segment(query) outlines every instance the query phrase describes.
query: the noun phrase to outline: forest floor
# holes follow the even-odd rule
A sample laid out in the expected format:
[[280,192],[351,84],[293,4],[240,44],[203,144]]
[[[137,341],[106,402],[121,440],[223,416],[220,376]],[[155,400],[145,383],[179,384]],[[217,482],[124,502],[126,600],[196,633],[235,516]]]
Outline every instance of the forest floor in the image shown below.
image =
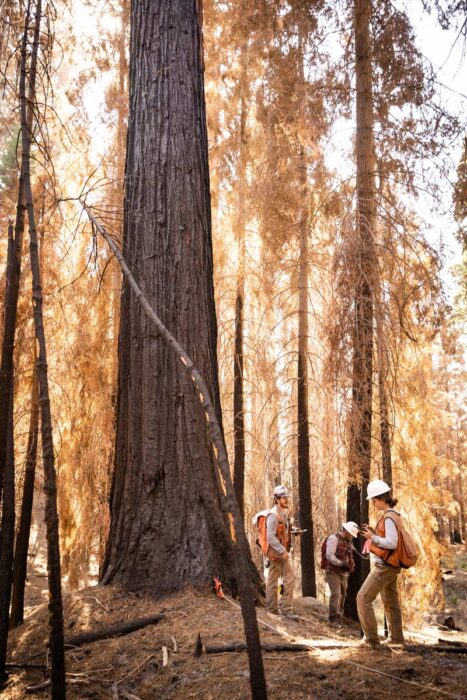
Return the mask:
[[[65,633],[67,637],[84,631],[160,613],[165,615],[160,622],[123,636],[105,639],[77,647],[66,652],[69,699],[152,700],[198,698],[202,700],[243,700],[250,697],[247,656],[245,652],[214,654],[204,652],[197,658],[193,653],[199,634],[203,644],[224,644],[243,640],[242,618],[237,603],[229,598],[220,599],[210,592],[203,593],[190,589],[162,599],[127,593],[114,586],[95,586],[64,594]],[[264,651],[264,660],[270,700],[293,698],[346,700],[395,698],[466,698],[467,664],[464,655],[434,652],[417,653],[385,648],[379,651],[359,647],[358,628],[350,626],[338,631],[328,626],[326,619],[326,606],[313,599],[296,599],[295,609],[301,617],[299,624],[269,614],[261,607],[258,611],[262,642],[275,643],[310,640],[317,645],[329,644],[340,648],[323,648],[307,651]],[[28,609],[27,618],[21,627],[11,632],[9,663],[36,665],[40,668],[10,668],[10,683],[0,696],[6,700],[18,700],[27,697],[46,698],[50,696],[50,689],[36,691],[29,695],[27,686],[42,683],[47,659],[45,648],[47,636],[47,604],[39,600]],[[406,635],[411,643],[436,644],[438,638],[467,642],[467,636],[461,632],[432,629]],[[167,650],[164,666],[163,647]]]

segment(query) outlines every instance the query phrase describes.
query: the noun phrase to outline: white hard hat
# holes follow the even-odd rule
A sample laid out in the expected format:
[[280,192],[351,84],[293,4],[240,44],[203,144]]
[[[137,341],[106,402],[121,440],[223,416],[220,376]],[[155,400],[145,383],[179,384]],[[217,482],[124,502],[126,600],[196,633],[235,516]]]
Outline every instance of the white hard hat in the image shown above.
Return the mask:
[[288,489],[284,486],[283,485],[279,485],[274,488],[273,495],[276,498],[284,497],[288,497],[289,495]]
[[342,524],[342,529],[346,530],[348,533],[352,535],[352,537],[357,537],[358,533],[358,524],[353,521],[349,521]]
[[385,482],[381,480],[377,479],[376,480],[370,481],[367,488],[367,500],[368,500],[389,492],[391,489],[389,485]]

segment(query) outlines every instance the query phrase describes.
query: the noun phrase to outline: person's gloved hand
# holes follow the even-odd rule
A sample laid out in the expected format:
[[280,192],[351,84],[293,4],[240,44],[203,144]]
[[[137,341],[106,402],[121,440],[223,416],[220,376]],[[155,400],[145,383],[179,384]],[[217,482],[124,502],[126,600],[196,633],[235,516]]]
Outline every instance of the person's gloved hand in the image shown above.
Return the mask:
[[346,572],[350,572],[350,565],[347,563],[346,562],[342,562],[341,568]]

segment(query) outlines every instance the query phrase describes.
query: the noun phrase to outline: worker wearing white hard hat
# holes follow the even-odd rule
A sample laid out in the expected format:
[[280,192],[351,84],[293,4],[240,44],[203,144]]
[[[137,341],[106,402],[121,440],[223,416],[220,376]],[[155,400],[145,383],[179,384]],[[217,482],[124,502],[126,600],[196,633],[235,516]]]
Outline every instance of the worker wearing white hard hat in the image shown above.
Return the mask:
[[358,524],[352,521],[343,523],[337,532],[327,537],[322,546],[322,552],[321,567],[324,571],[326,580],[330,589],[329,610],[329,621],[331,625],[339,626],[342,622],[344,606],[348,583],[348,577],[355,569],[352,547],[352,539],[358,535]]
[[[296,621],[300,620],[293,611],[293,590],[295,578],[295,573],[290,556],[292,528],[288,510],[289,500],[289,491],[284,485],[277,485],[273,492],[274,505],[269,512],[266,518],[266,524],[269,564],[266,588],[266,607],[270,613],[277,614],[281,613],[284,617]],[[283,594],[281,599],[279,612],[278,582],[281,575],[283,583]]]
[[360,534],[368,540],[372,567],[370,573],[357,594],[357,607],[359,619],[364,633],[364,643],[374,647],[380,646],[376,619],[373,607],[373,602],[380,593],[389,626],[390,637],[389,642],[398,645],[404,645],[401,607],[397,587],[398,575],[401,571],[398,557],[399,531],[401,521],[400,514],[394,509],[398,499],[392,499],[390,486],[384,481],[377,479],[369,482],[367,489],[367,498],[381,514],[374,530],[367,525],[360,528]]

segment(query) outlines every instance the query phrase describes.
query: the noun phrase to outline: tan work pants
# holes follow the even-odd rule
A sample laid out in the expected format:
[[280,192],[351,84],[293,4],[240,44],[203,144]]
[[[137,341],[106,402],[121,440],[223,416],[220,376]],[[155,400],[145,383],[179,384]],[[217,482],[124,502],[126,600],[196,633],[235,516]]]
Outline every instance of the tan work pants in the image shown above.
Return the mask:
[[375,564],[373,568],[357,594],[357,605],[359,620],[367,641],[371,643],[379,643],[376,619],[372,603],[380,593],[388,622],[390,640],[402,644],[404,640],[402,626],[402,613],[397,588],[397,579],[400,569],[384,565]]
[[276,561],[271,560],[268,572],[266,588],[266,606],[267,610],[274,613],[278,613],[278,585],[279,577],[282,576],[284,589],[284,592],[282,596],[280,608],[282,613],[287,613],[292,612],[293,606],[293,589],[295,578],[295,572],[289,555],[289,558]]
[[341,620],[343,615],[344,605],[347,590],[348,580],[348,576],[331,570],[325,570],[325,577],[330,589],[329,612],[329,620],[334,621]]

